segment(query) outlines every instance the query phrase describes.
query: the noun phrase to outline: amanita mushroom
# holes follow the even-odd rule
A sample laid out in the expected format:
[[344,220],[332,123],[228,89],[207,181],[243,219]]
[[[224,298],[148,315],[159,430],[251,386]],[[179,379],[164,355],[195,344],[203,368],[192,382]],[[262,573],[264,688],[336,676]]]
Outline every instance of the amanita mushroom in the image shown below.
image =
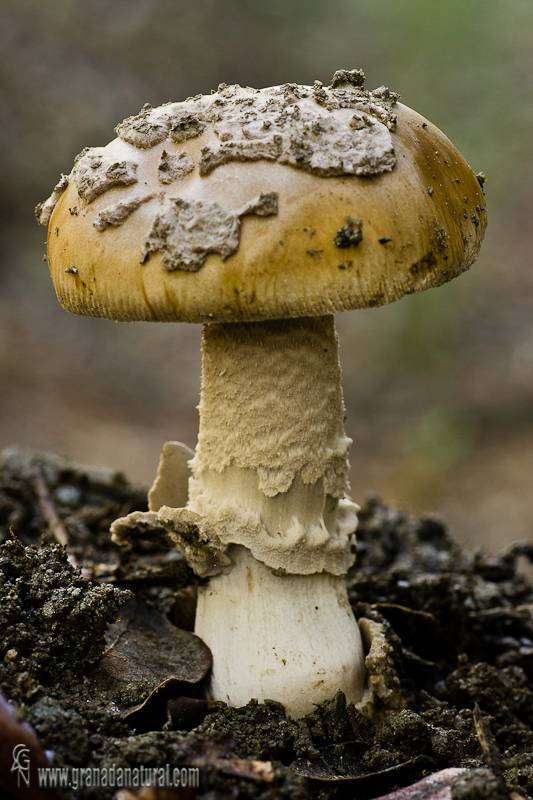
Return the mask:
[[253,697],[279,699],[296,718],[342,689],[350,701],[360,702],[365,686],[364,657],[359,630],[346,597],[345,574],[353,562],[357,506],[348,498],[348,452],[333,313],[383,304],[451,280],[470,266],[477,256],[487,221],[481,184],[447,137],[384,88],[366,92],[363,72],[340,70],[329,87],[288,84],[261,90],[221,85],[215,93],[144,110],[117,126],[118,137],[105,147],[85,149],[37,214],[48,225],[48,262],[60,303],[71,312],[119,320],[204,322],[200,431],[186,501],[182,464],[187,457],[168,447],[149,513],[115,523],[116,538],[135,527],[164,526],[198,573],[210,579],[200,588],[195,630],[214,652],[211,696],[239,706]]

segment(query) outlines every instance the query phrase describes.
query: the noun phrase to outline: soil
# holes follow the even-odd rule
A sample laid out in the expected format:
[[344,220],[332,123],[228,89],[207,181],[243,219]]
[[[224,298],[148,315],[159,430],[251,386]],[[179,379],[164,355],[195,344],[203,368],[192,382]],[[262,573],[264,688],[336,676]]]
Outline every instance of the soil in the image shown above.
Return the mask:
[[[0,702],[0,788],[1,798],[58,797],[98,800],[115,796],[112,789],[85,785],[60,792],[18,789],[11,771],[13,746],[25,741],[36,763],[75,767],[199,767],[199,789],[133,792],[127,797],[272,798],[375,798],[449,767],[468,768],[460,783],[451,784],[449,798],[505,798],[514,793],[533,798],[533,588],[517,567],[521,558],[533,561],[533,545],[515,545],[498,556],[465,553],[451,538],[438,518],[414,519],[369,497],[360,514],[357,563],[348,575],[349,595],[356,616],[381,624],[389,644],[390,666],[400,679],[403,698],[398,711],[376,710],[371,720],[348,704],[341,693],[298,722],[287,718],[280,704],[251,702],[237,709],[204,700],[205,675],[209,667],[205,649],[191,633],[197,579],[164,539],[138,542],[133,550],[123,551],[109,540],[109,526],[114,519],[135,510],[146,511],[145,494],[111,471],[80,467],[57,458],[13,448],[4,452],[0,468],[0,689],[10,705]],[[166,668],[166,659],[156,659],[154,632],[182,643],[187,656]],[[139,625],[127,644],[133,594]],[[118,673],[112,666],[119,652],[122,666]],[[115,623],[122,606],[124,619]]]

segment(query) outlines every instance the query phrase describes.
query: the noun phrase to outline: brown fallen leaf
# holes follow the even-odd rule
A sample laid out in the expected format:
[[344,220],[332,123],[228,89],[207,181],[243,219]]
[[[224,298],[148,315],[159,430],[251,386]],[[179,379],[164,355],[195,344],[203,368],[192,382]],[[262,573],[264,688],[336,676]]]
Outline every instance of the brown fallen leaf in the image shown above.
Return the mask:
[[215,704],[215,702],[200,698],[200,699],[187,696],[181,696],[170,699],[167,703],[166,708],[168,720],[173,730],[190,730],[201,723]]
[[[178,679],[170,678],[163,682],[152,691],[142,704],[125,713],[124,720],[132,729],[135,733],[140,734],[156,730],[161,730],[168,720],[167,710],[169,702],[175,699],[184,699],[196,700],[190,695],[201,694],[201,687]],[[183,730],[188,726],[184,725]]]
[[[125,721],[139,733],[161,729],[167,720],[166,704],[170,699],[183,695],[195,697],[201,697],[200,683],[211,670],[212,657],[209,649],[199,637],[175,627],[157,610],[149,607],[139,599],[134,598],[122,607],[120,621],[109,627],[106,637],[109,646],[92,676],[113,701],[123,708]],[[143,682],[156,687],[140,705],[133,705],[124,700],[129,686]]]
[[357,783],[358,788],[364,788],[365,792],[382,790],[392,783],[397,783],[400,776],[420,774],[427,762],[426,756],[419,756],[395,766],[374,772],[369,772],[361,767],[361,759],[364,749],[360,742],[354,741],[326,746],[318,749],[319,758],[307,759],[298,759],[291,764],[291,769],[297,774],[315,781],[328,783],[339,782],[348,782]]

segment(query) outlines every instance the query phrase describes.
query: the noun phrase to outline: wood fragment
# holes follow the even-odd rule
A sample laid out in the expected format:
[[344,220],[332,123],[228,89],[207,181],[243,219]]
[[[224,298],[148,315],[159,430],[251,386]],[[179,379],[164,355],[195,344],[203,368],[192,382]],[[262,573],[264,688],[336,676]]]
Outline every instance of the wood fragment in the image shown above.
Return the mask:
[[41,466],[37,461],[32,466],[32,475],[33,483],[40,507],[47,525],[57,542],[63,546],[67,546],[69,539],[66,529],[59,517],[57,513],[44,478]]
[[483,755],[484,762],[491,771],[498,784],[498,793],[501,800],[509,800],[510,794],[503,775],[500,752],[497,743],[491,731],[489,723],[483,716],[478,704],[476,702],[473,715],[476,732]]

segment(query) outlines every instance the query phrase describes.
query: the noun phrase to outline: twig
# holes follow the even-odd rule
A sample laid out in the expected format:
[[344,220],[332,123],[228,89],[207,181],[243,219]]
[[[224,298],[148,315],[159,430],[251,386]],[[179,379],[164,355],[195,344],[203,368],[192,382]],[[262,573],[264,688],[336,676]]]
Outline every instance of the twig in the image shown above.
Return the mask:
[[41,467],[37,462],[34,462],[32,471],[33,483],[42,513],[49,528],[58,543],[65,547],[68,544],[69,538],[65,527],[59,517],[56,511],[43,475]]
[[474,709],[473,717],[477,736],[481,747],[485,763],[492,773],[498,784],[499,796],[504,800],[508,800],[509,796],[509,790],[507,786],[503,775],[500,752],[498,746],[488,723],[483,717],[478,704],[476,703]]

